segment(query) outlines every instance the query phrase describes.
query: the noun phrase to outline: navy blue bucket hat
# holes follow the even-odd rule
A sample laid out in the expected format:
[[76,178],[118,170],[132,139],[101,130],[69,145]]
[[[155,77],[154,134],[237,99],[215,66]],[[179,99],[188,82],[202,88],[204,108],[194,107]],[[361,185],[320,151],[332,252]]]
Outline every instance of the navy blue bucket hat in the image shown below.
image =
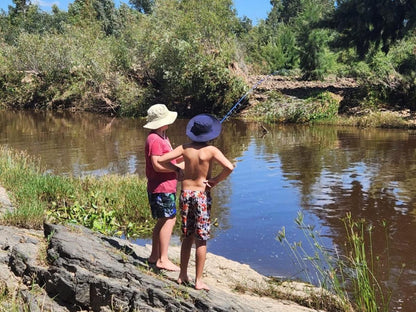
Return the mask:
[[221,125],[220,121],[213,116],[209,114],[200,114],[193,117],[188,123],[186,129],[186,134],[192,141],[197,142],[206,142],[214,139],[220,135],[221,129]]

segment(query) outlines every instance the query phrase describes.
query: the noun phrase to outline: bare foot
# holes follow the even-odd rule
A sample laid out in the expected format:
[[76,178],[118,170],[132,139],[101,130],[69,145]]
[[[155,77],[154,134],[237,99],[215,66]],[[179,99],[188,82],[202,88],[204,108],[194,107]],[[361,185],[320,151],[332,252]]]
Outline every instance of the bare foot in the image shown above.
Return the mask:
[[180,271],[180,268],[169,260],[165,261],[158,260],[156,264],[156,267],[159,269],[167,270],[168,271]]
[[189,278],[186,276],[182,278],[181,275],[179,278],[178,276],[177,282],[179,285],[183,285],[182,284],[186,286],[189,286],[190,285]]
[[148,258],[147,261],[149,265],[155,265],[157,261],[157,259],[155,260]]
[[197,282],[195,284],[195,289],[198,290],[204,290],[208,291],[210,290],[209,286],[208,286],[204,283],[201,281]]

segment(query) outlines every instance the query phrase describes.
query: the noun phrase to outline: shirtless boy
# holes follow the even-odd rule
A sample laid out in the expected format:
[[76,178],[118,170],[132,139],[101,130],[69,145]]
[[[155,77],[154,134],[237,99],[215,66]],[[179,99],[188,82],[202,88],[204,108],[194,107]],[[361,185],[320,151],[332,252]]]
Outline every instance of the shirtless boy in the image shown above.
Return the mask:
[[[158,162],[162,164],[166,163],[178,158],[183,157],[185,166],[183,174],[182,187],[180,198],[180,203],[182,219],[182,228],[183,238],[181,248],[180,272],[178,280],[179,284],[189,282],[187,271],[192,246],[194,242],[196,246],[196,266],[195,289],[209,290],[209,288],[202,280],[203,270],[206,258],[207,249],[206,244],[210,236],[210,218],[211,202],[210,189],[226,178],[233,171],[234,166],[223,154],[219,149],[206,143],[216,138],[221,133],[221,123],[213,116],[206,114],[201,114],[192,118],[189,122],[186,129],[186,134],[193,142],[179,146],[172,151],[159,157]],[[222,166],[222,171],[214,177],[211,176],[214,162]]]

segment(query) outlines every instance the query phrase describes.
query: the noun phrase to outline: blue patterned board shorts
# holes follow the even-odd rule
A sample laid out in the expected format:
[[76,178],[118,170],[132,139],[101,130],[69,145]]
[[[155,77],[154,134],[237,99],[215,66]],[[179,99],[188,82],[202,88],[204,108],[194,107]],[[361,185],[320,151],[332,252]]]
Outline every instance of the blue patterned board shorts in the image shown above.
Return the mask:
[[176,216],[176,193],[148,193],[149,204],[150,204],[153,219],[164,218],[168,218]]
[[186,238],[191,235],[195,235],[196,238],[202,240],[208,240],[210,237],[210,221],[211,203],[211,199],[210,192],[204,191],[198,191],[182,190],[180,196],[180,202],[182,222],[182,232]]

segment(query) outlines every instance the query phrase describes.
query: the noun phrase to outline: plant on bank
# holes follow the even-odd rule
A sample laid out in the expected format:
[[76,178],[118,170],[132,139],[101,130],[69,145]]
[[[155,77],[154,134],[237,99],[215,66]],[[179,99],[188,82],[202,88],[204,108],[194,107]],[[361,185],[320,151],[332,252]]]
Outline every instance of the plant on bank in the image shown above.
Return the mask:
[[6,215],[4,222],[13,225],[29,228],[41,228],[46,218],[46,222],[79,224],[108,235],[124,235],[128,237],[142,237],[149,236],[154,226],[154,221],[151,216],[147,201],[146,182],[134,175],[123,176],[109,175],[99,178],[89,176],[82,178],[46,174],[41,171],[39,163],[25,153],[16,152],[3,147],[0,151],[0,184],[7,189],[14,204],[16,210]]
[[[308,281],[332,292],[339,298],[345,311],[351,310],[351,304],[355,310],[367,312],[389,311],[389,306],[391,295],[391,290],[382,285],[377,279],[375,275],[376,262],[380,259],[373,254],[372,245],[372,226],[367,227],[364,220],[354,221],[349,213],[342,219],[346,232],[346,253],[342,256],[336,247],[332,250],[325,247],[321,240],[320,234],[311,226],[304,224],[303,214],[299,212],[295,222],[302,231],[306,240],[305,246],[302,242],[290,243],[287,238],[284,226],[279,232],[276,238],[282,243],[289,247],[295,262],[302,269]],[[382,223],[383,229],[387,229],[386,224]],[[312,256],[308,250],[314,251]],[[311,265],[313,272],[309,271]]]
[[333,94],[331,92],[325,91],[311,96],[304,100],[297,99],[293,97],[286,96],[278,92],[269,92],[267,100],[256,105],[253,109],[251,114],[255,119],[259,119],[271,123],[301,123],[325,121],[332,120],[337,118],[340,100]]

